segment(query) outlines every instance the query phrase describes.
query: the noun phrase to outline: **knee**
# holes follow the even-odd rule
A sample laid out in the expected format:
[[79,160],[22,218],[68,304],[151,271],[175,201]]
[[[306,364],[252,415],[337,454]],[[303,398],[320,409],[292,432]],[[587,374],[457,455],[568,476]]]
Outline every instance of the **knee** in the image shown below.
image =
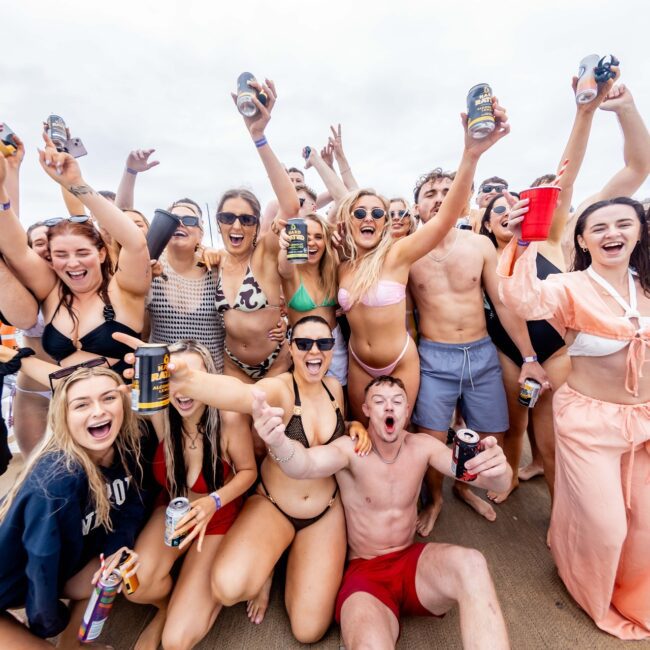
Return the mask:
[[176,621],[173,625],[166,624],[163,630],[161,644],[165,650],[188,650],[194,647],[196,643],[202,639],[206,635],[209,630],[197,630],[195,624],[191,629],[185,626],[181,625]]
[[227,606],[231,606],[247,599],[249,595],[245,591],[245,579],[241,572],[234,571],[227,568],[222,568],[217,566],[213,572],[211,578],[211,586],[212,594],[216,601],[221,604]]
[[491,581],[488,565],[484,556],[479,550],[460,547],[452,548],[447,564],[460,586],[465,589],[482,582],[487,579]]
[[299,642],[303,644],[312,644],[318,642],[323,636],[329,627],[329,623],[323,623],[318,621],[306,620],[303,619],[298,621],[294,620],[291,620],[291,627],[294,638]]

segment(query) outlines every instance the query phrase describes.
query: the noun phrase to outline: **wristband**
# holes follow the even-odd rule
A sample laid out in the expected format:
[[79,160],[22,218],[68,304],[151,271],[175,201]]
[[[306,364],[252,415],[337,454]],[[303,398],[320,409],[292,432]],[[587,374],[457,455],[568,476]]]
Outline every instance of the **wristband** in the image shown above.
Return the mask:
[[5,203],[0,204],[1,211],[8,211],[11,207],[11,203],[12,202],[8,201]]
[[216,491],[209,494],[209,495],[214,501],[216,505],[217,510],[221,509],[222,505],[221,500],[219,495]]
[[279,457],[275,455],[272,451],[270,447],[266,447],[271,458],[278,463],[283,463],[287,462],[291,460],[295,454],[295,449],[296,449],[295,445],[292,445],[291,451],[288,456],[284,457]]
[[530,242],[520,239],[518,239],[517,242],[518,246],[525,247],[529,246]]
[[265,136],[264,135],[258,140],[254,140],[254,143],[257,148],[260,148],[268,144],[268,142]]
[[138,171],[132,168],[128,167],[126,167],[126,172],[133,175],[137,175],[138,173]]
[[537,355],[533,355],[531,356],[527,356],[523,357],[523,363],[534,363],[538,361],[538,359]]

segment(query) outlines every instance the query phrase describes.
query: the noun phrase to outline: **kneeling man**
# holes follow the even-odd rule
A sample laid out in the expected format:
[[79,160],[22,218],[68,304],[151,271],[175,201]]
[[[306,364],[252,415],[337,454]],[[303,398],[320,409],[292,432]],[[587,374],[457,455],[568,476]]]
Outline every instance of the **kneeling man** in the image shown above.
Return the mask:
[[[403,383],[397,378],[382,375],[367,385],[363,410],[369,420],[369,433],[374,447],[368,457],[355,456],[353,440],[345,436],[327,445],[305,448],[285,436],[282,409],[268,406],[263,393],[257,393],[253,413],[256,430],[268,446],[271,455],[287,475],[301,479],[336,475],[346,516],[350,560],[343,579],[336,606],[336,617],[341,626],[345,647],[351,650],[361,647],[380,649],[394,647],[399,634],[400,615],[443,616],[455,603],[459,603],[462,640],[464,648],[509,648],[506,628],[492,581],[483,555],[475,550],[447,544],[415,543],[417,500],[426,470],[431,467],[451,477],[451,451],[435,438],[425,434],[413,434],[404,430],[409,409]],[[511,471],[495,437],[483,439],[483,451],[465,465],[477,476],[474,486],[499,492],[507,490],[511,480]]]

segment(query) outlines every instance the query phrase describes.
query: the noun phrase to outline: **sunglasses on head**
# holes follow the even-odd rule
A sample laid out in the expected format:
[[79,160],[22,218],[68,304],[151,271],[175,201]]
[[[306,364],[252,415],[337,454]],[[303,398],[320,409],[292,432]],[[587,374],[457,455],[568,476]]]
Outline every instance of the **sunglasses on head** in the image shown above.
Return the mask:
[[492,212],[493,212],[497,214],[504,214],[507,210],[508,208],[505,206],[496,206],[492,208]]
[[300,351],[305,352],[310,351],[315,343],[319,351],[323,352],[332,350],[335,342],[335,338],[320,338],[316,339],[310,338],[294,338],[292,341]]
[[175,215],[182,225],[189,227],[201,227],[201,225],[199,217],[190,215],[181,216]]
[[374,208],[369,211],[364,208],[358,208],[353,211],[353,215],[356,219],[361,220],[365,219],[368,214],[374,219],[377,220],[385,217],[386,213],[385,209],[379,208]]
[[73,223],[85,223],[91,220],[91,217],[87,215],[75,215],[67,217],[56,217],[47,219],[42,222],[43,226],[52,227],[64,221],[69,221]]
[[507,189],[507,187],[503,185],[489,185],[489,184],[481,187],[480,192],[483,193],[497,192],[500,193]]
[[49,382],[52,393],[54,389],[53,381],[62,379],[71,375],[79,368],[91,368],[100,366],[105,364],[109,368],[108,360],[104,357],[97,357],[81,363],[61,369],[49,374]]
[[398,211],[390,211],[389,214],[390,215],[391,219],[400,220],[410,216],[410,212],[407,210],[400,210]]
[[217,215],[217,221],[222,224],[227,225],[233,225],[237,219],[239,220],[242,226],[255,226],[259,223],[259,219],[256,215],[243,214],[239,215],[229,212],[219,212]]

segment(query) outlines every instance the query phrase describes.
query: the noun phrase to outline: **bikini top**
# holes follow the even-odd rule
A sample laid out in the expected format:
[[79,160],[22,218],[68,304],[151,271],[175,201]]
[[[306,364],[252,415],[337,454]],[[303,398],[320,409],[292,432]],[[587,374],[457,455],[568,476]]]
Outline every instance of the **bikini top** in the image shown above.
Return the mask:
[[268,299],[253,275],[249,264],[247,268],[243,281],[238,291],[233,305],[229,304],[223,290],[222,277],[221,270],[218,277],[215,298],[216,307],[218,312],[223,313],[231,309],[236,309],[246,312],[253,312],[269,306]]
[[42,345],[44,350],[59,363],[66,358],[79,350],[105,357],[119,359],[112,367],[116,371],[120,372],[127,367],[123,360],[124,355],[133,351],[130,347],[113,339],[112,334],[118,332],[139,338],[139,334],[127,326],[116,321],[114,308],[109,302],[105,304],[103,311],[104,322],[93,329],[78,340],[79,348],[75,347],[73,340],[60,332],[52,323],[64,301],[61,299],[49,323],[44,326],[42,337]]
[[[406,285],[395,281],[385,280],[380,280],[374,285],[361,297],[360,302],[365,305],[371,307],[382,307],[397,304],[405,299],[406,293]],[[350,299],[350,295],[347,289],[341,287],[338,292],[338,302],[344,311],[350,311],[353,305]]]
[[289,308],[299,312],[308,312],[320,307],[331,307],[336,305],[336,301],[332,298],[326,297],[321,304],[316,304],[305,287],[301,276],[300,278],[300,285],[287,304]]
[[[301,403],[298,387],[294,376],[292,375],[295,403],[292,415],[285,428],[285,433],[287,437],[300,443],[306,448],[310,446],[303,427],[301,416],[302,412]],[[346,431],[345,423],[339,407],[335,399],[323,381],[321,382],[331,401],[336,413],[336,424],[333,434],[325,444],[328,444],[344,435]]]
[[[568,349],[568,355],[573,356],[598,357],[611,355],[623,349],[629,345],[629,341],[622,341],[615,339],[607,338],[579,331],[573,343]],[[609,282],[590,267],[586,271],[592,279],[605,289],[610,296],[625,310],[625,314],[619,318],[628,319],[637,318],[639,323],[637,334],[641,334],[643,329],[650,327],[650,317],[641,317],[637,308],[637,297],[633,272],[629,270],[628,275],[630,302],[629,305]]]

